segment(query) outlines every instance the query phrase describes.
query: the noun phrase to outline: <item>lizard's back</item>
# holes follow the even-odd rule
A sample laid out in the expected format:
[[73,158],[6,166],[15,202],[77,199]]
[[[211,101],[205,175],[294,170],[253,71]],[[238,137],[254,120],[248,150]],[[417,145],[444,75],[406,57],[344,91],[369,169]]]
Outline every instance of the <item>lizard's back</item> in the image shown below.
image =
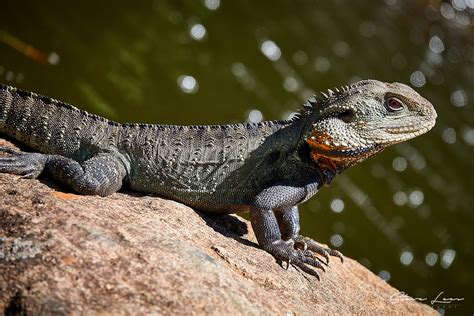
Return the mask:
[[[123,125],[118,147],[120,151],[128,155],[133,162],[129,177],[130,187],[136,191],[149,192],[152,187],[153,192],[201,209],[231,212],[248,210],[250,199],[267,179],[257,171],[265,165],[268,175],[274,177],[267,160],[271,153],[283,151],[283,139],[287,133],[283,131],[284,125],[274,122],[267,123],[203,126],[181,126],[130,124]],[[258,173],[260,177],[254,177]]]

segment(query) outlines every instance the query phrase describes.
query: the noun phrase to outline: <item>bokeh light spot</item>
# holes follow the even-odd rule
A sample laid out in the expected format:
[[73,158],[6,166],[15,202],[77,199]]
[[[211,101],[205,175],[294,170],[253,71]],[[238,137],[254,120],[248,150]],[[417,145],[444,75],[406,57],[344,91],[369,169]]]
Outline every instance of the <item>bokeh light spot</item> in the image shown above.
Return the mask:
[[424,199],[424,195],[422,191],[416,190],[412,192],[411,192],[409,196],[409,201],[412,206],[419,206],[423,203]]
[[432,36],[429,42],[429,47],[431,51],[438,54],[443,52],[445,49],[445,47],[443,41],[437,36]]
[[315,70],[322,73],[328,72],[331,66],[331,65],[328,59],[324,57],[317,57],[314,63]]
[[414,258],[413,253],[409,251],[403,251],[400,256],[400,261],[403,265],[408,266],[411,264]]
[[389,273],[387,270],[381,270],[378,274],[378,276],[384,280],[385,281],[389,281],[391,277],[390,271]]
[[466,105],[467,103],[467,95],[465,91],[460,89],[459,89],[452,92],[451,97],[450,99],[452,104],[457,107],[462,107]]
[[474,128],[469,127],[464,129],[463,136],[464,141],[469,145],[474,146]]
[[204,3],[206,7],[210,10],[217,10],[219,8],[220,4],[220,0],[205,0]]
[[454,260],[456,255],[456,251],[452,249],[446,249],[442,251],[441,256],[440,264],[444,269],[448,269],[452,264]]
[[407,162],[405,158],[401,157],[396,157],[392,162],[392,166],[394,170],[398,172],[402,172],[406,170],[407,168]]
[[438,255],[435,253],[431,252],[427,254],[425,258],[425,263],[429,266],[434,266],[438,260]]
[[345,206],[343,201],[342,200],[337,198],[337,199],[332,200],[330,206],[331,210],[336,213],[340,213],[344,210],[344,206]]
[[330,237],[330,242],[334,247],[338,247],[342,246],[342,245],[344,241],[342,236],[338,234],[335,234]]
[[411,74],[410,79],[411,84],[416,87],[421,87],[425,85],[426,83],[426,79],[424,75],[421,71],[416,71]]
[[286,77],[284,80],[283,86],[286,91],[293,92],[297,91],[299,88],[299,84],[297,80],[293,77]]
[[452,128],[447,128],[443,130],[442,134],[442,138],[446,143],[450,144],[454,144],[456,141],[456,131]]
[[251,110],[248,115],[248,121],[251,123],[258,123],[262,121],[263,117],[263,115],[261,111],[254,109],[255,110]]
[[189,94],[197,92],[198,88],[198,83],[196,79],[192,76],[187,75],[183,75],[178,78],[178,84],[182,91]]
[[278,60],[281,56],[281,52],[280,48],[276,45],[276,43],[270,40],[269,40],[262,42],[261,49],[262,52],[269,60],[274,61]]
[[191,27],[190,31],[190,35],[193,39],[198,41],[203,40],[206,35],[206,28],[201,24],[195,24]]
[[401,206],[405,205],[408,201],[408,197],[407,196],[404,192],[400,191],[397,191],[393,196],[393,200],[396,205]]

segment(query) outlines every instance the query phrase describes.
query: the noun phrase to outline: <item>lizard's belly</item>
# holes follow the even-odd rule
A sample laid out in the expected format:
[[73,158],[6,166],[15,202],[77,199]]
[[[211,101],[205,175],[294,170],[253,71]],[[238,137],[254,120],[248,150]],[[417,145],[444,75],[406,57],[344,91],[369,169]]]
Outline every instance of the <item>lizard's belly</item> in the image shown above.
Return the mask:
[[182,189],[172,186],[166,186],[158,185],[148,182],[142,180],[139,184],[133,181],[130,185],[130,189],[140,192],[156,194],[161,197],[171,199],[184,204],[193,208],[207,212],[224,213],[238,213],[250,211],[249,205],[250,203],[244,199],[239,194],[228,191],[224,192],[212,190],[206,190],[202,188],[198,190],[190,188]]
[[140,192],[155,194],[162,197],[172,199],[199,210],[210,212],[223,213],[236,213],[249,211],[249,198],[252,194],[234,183],[228,182],[228,178],[216,177],[206,177],[192,176],[191,174],[181,175],[176,174],[175,170],[170,169],[152,170],[149,169],[145,170],[136,170],[130,176],[128,180],[130,189]]

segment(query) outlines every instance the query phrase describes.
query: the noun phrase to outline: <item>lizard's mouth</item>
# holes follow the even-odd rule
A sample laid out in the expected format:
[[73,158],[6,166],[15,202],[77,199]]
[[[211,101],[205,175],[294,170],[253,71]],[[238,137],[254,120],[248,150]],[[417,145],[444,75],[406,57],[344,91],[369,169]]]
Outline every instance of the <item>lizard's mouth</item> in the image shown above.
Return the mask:
[[433,121],[428,121],[420,123],[422,124],[414,125],[412,124],[404,126],[395,126],[386,128],[385,131],[390,134],[399,135],[407,135],[407,138],[412,138],[423,134],[427,132],[432,129],[435,124],[435,123],[434,119]]
[[337,160],[350,159],[350,158],[359,159],[366,158],[378,152],[379,151],[378,146],[374,145],[363,147],[355,149],[343,148],[335,148],[331,150],[328,150],[324,148],[312,146],[310,144],[311,148],[312,155],[322,156],[328,158]]

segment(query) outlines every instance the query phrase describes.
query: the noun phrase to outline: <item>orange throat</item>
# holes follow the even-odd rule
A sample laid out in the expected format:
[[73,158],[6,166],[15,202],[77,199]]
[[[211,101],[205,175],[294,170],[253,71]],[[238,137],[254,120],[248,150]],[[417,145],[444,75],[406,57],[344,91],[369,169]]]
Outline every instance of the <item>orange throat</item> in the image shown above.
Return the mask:
[[338,145],[334,145],[334,141],[332,137],[327,134],[323,133],[313,133],[306,141],[309,145],[311,149],[310,156],[313,161],[326,173],[328,171],[332,172],[334,175],[339,173],[346,169],[348,165],[348,161],[345,159],[339,159],[335,157],[330,157],[324,153],[339,152],[348,149],[344,146]]

